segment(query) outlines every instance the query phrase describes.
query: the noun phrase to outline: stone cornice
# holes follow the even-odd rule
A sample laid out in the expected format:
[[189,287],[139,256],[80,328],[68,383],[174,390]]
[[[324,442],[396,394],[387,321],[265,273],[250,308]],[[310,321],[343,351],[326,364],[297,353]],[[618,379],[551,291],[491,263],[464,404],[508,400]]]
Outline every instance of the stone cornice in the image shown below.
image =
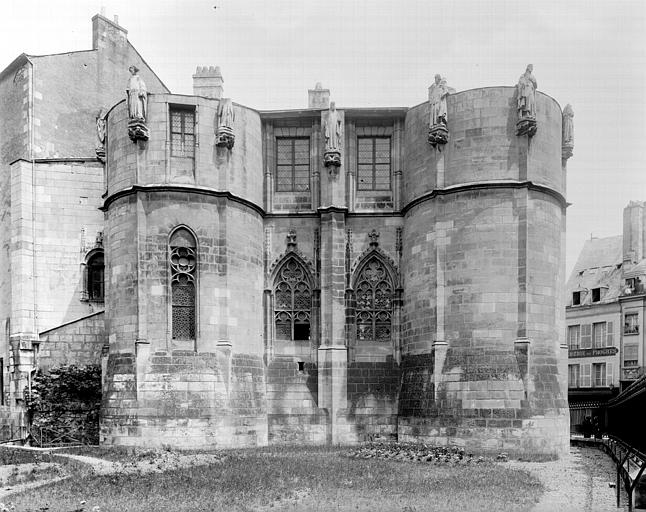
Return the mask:
[[262,217],[266,216],[263,208],[251,201],[233,194],[228,191],[221,191],[205,187],[190,185],[168,184],[152,184],[150,185],[134,185],[116,192],[107,196],[101,209],[102,211],[106,211],[112,202],[118,199],[142,192],[177,192],[190,193],[210,196],[215,197],[221,197],[240,204],[258,213]]
[[549,187],[529,181],[505,180],[493,180],[491,181],[485,181],[460,184],[439,189],[435,189],[412,200],[402,208],[401,213],[405,214],[411,209],[416,206],[441,195],[446,195],[474,190],[509,189],[519,189],[526,188],[530,190],[541,192],[551,196],[559,202],[562,208],[567,208],[567,203],[564,196],[559,192]]

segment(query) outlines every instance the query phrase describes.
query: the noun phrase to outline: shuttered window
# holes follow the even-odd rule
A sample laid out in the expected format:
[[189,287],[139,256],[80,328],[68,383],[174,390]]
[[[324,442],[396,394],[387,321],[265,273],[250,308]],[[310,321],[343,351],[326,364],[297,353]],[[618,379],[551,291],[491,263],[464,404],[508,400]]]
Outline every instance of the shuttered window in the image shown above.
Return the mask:
[[600,322],[592,324],[593,344],[594,348],[601,348],[606,346],[606,322]]
[[581,387],[590,387],[591,385],[591,364],[587,363],[588,364],[582,364],[581,367]]
[[638,366],[638,358],[639,348],[638,344],[633,343],[631,344],[624,344],[623,351],[623,366],[628,367]]
[[580,325],[574,325],[572,326],[568,326],[568,348],[571,350],[579,348],[580,342]]
[[585,349],[588,348],[592,348],[592,347],[591,324],[585,324],[581,326],[581,348]]
[[579,380],[579,372],[580,368],[578,364],[568,365],[568,388],[578,388],[580,383]]

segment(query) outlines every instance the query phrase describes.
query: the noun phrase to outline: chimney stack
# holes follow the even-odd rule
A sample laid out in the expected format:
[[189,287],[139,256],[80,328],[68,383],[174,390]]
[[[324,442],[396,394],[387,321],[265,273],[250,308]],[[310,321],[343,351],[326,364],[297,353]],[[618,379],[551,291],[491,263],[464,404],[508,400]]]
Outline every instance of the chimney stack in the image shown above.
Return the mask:
[[308,89],[308,108],[315,109],[328,109],[330,101],[330,89],[322,89],[322,85],[319,81],[314,88],[316,89]]
[[197,96],[201,96],[214,99],[219,99],[222,97],[223,89],[223,78],[219,66],[198,66],[194,75],[192,76],[193,80],[193,94]]

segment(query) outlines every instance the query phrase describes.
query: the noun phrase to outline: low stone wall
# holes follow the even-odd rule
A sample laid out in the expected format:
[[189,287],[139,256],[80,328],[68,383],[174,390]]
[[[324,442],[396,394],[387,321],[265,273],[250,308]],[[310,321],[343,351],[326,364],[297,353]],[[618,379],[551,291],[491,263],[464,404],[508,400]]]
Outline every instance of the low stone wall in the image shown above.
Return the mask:
[[38,354],[38,368],[46,372],[51,368],[73,364],[77,365],[100,364],[102,348],[109,343],[105,329],[104,312],[100,311],[41,333],[39,337],[41,342]]

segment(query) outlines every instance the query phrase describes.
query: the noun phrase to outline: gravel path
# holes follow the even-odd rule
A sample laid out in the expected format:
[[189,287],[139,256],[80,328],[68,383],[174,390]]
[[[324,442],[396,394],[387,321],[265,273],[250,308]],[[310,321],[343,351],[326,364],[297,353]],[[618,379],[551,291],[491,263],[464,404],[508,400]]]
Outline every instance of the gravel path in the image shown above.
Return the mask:
[[545,493],[538,504],[533,508],[531,512],[551,512],[555,511],[568,512],[612,512],[628,510],[626,493],[622,490],[621,507],[617,509],[615,492],[616,468],[611,458],[599,449],[591,447],[574,447],[570,448],[570,455],[560,460],[542,463],[509,462],[509,467],[527,470],[539,479],[546,489]]

